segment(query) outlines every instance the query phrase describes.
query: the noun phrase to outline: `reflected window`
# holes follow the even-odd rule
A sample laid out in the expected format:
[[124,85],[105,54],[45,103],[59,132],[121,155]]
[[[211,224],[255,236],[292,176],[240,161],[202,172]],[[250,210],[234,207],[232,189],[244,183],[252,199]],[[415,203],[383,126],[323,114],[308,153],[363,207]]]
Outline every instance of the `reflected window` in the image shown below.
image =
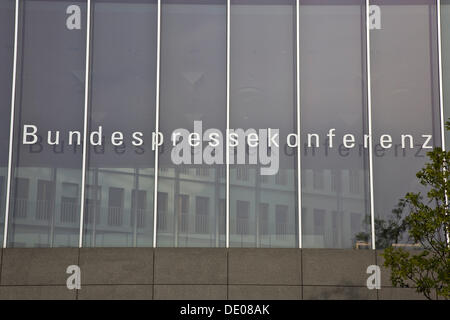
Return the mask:
[[205,197],[197,196],[196,199],[196,224],[195,232],[201,234],[208,233],[209,227],[209,198]]
[[79,185],[74,183],[66,183],[62,182],[61,201],[61,216],[60,218],[62,223],[75,223],[77,219],[77,214],[79,210]]
[[237,210],[236,223],[236,233],[241,236],[249,234],[249,218],[250,204],[248,201],[244,201],[238,200],[236,203]]
[[55,191],[56,184],[52,181],[42,180],[38,180],[37,190],[36,211],[36,220],[48,220],[53,217],[54,213]]
[[113,187],[109,188],[108,211],[108,226],[121,226],[123,222],[124,206],[124,188],[119,188]]
[[[132,190],[131,198],[132,202],[131,205],[132,213],[130,221],[130,226],[137,228],[145,228],[146,224],[146,217],[152,216],[149,212],[147,206],[148,201],[147,198],[147,191],[143,190]],[[150,211],[154,208],[150,208]]]

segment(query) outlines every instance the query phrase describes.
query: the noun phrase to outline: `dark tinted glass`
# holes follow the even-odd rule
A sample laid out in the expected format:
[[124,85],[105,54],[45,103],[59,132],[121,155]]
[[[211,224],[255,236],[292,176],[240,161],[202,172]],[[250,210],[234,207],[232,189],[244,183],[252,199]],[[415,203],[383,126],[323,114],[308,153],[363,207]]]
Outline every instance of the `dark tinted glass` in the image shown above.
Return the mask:
[[155,103],[157,24],[157,3],[152,0],[121,1],[95,0],[93,5],[92,61],[91,100],[89,116],[89,129],[93,136],[88,156],[87,189],[85,203],[85,245],[117,247],[152,246],[153,232],[154,153],[151,146],[152,134],[155,127]]
[[320,4],[305,0],[300,7],[300,49],[302,156],[302,218],[303,248],[361,248],[370,246],[370,217],[368,171],[368,149],[364,147],[364,136],[367,132],[367,114],[365,34],[365,1],[321,1]]
[[397,242],[404,243],[408,241],[408,235],[404,234],[399,237],[385,236],[389,220],[395,221],[395,212],[399,199],[404,197],[407,192],[427,191],[420,187],[416,174],[423,166],[427,160],[426,152],[431,150],[433,146],[440,146],[439,91],[436,1],[428,0],[415,1],[380,0],[371,2],[380,9],[381,28],[371,32],[373,126],[374,130],[374,187],[377,248],[383,248]]
[[[13,177],[11,189],[8,246],[29,247],[77,246],[79,234],[79,214],[82,150],[75,140],[70,146],[68,131],[82,131],[83,123],[85,51],[85,1],[51,1],[21,0],[20,17],[19,42],[13,168]],[[27,125],[32,125],[28,132],[36,131],[35,135],[23,135]],[[30,144],[24,144],[24,140],[32,143],[35,137],[37,142]],[[69,185],[73,186],[70,192],[65,188]]]
[[[223,160],[208,162],[207,155],[213,152],[208,146],[208,135],[214,130],[224,133],[226,126],[226,1],[220,1],[162,1],[161,54],[161,75],[160,130],[164,135],[164,145],[160,147],[159,164],[157,245],[173,247],[217,247],[225,245],[225,169],[222,143],[216,155]],[[196,133],[201,137],[205,136],[204,143],[192,148],[187,142],[187,137],[174,147],[171,140],[172,134],[179,129],[184,129],[183,132]],[[184,152],[177,151],[182,145],[187,146]],[[184,157],[183,163],[177,164],[180,157]]]
[[[242,138],[245,131],[246,138],[241,139],[235,151],[236,157],[231,157],[230,184],[230,247],[294,247],[298,245],[297,199],[296,172],[297,168],[296,149],[286,146],[286,138],[288,134],[296,132],[295,69],[295,1],[231,1],[231,43],[230,62],[231,74],[230,97],[230,128],[236,130],[240,129]],[[274,143],[270,149],[267,137],[272,136],[278,130],[278,149]],[[259,141],[257,148],[253,142],[248,144],[248,136],[258,134]],[[269,133],[268,128],[275,130]]]

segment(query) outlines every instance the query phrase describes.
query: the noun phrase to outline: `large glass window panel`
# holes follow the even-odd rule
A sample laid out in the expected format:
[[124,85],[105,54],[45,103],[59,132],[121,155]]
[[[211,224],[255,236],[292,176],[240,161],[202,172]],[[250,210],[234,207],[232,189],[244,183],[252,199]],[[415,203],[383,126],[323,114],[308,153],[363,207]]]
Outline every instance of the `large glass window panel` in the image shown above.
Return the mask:
[[5,213],[7,178],[8,159],[10,127],[11,103],[11,90],[13,66],[14,29],[14,24],[15,8],[13,0],[0,1],[0,63],[2,71],[0,75],[0,162],[0,239],[3,239]]
[[[81,181],[82,148],[73,141],[69,144],[68,130],[82,132],[83,123],[85,48],[85,1],[53,1],[25,0],[20,2],[20,18],[18,64],[13,165],[13,176],[11,190],[8,247],[44,247],[77,246],[79,235],[79,211],[80,195],[79,191],[70,193],[74,200],[70,205],[63,203],[65,184],[76,185],[78,191]],[[35,137],[22,134],[26,125],[34,125],[28,132],[36,130],[37,143],[32,143]],[[69,210],[73,216],[70,221],[63,218]],[[32,144],[23,144],[24,137]]]
[[[404,244],[408,241],[408,235],[404,234],[398,238],[387,236],[388,221],[395,220],[394,211],[397,207],[398,201],[408,192],[427,191],[420,187],[416,174],[428,160],[426,153],[434,146],[440,146],[439,90],[438,73],[436,0],[407,0],[403,1],[393,0],[378,0],[371,3],[378,6],[380,13],[380,28],[371,31],[372,94],[374,139],[374,188],[377,249],[387,247],[396,242]],[[384,135],[384,147],[380,139]]]
[[[450,0],[441,0],[441,17],[442,55],[443,88],[444,108],[444,120],[448,121],[450,117]],[[445,135],[446,139],[445,140],[448,151],[450,147],[450,131],[446,131]]]
[[[254,129],[260,139],[258,147],[245,147],[243,153],[238,146],[231,158],[230,175],[230,247],[297,247],[298,233],[296,185],[296,149],[286,147],[287,134],[296,133],[295,70],[295,1],[231,1],[231,47],[230,57],[231,61],[230,108],[230,128],[235,130],[240,129],[250,134]],[[260,152],[268,145],[267,136],[274,134],[267,132],[269,128],[279,130],[278,151],[275,144],[268,151]],[[249,158],[256,153],[264,155],[255,161]],[[246,145],[245,140],[241,138],[239,146]],[[274,170],[263,172],[271,166]],[[245,159],[237,160],[244,155]],[[278,167],[274,164],[279,160]]]
[[[222,142],[216,155],[222,157],[221,161],[206,161],[203,155],[209,152],[207,139],[196,148],[187,146],[184,162],[177,165],[172,153],[174,149],[171,139],[172,134],[177,128],[208,135],[214,128],[224,134],[226,127],[226,0],[203,1],[186,0],[162,2],[160,129],[164,136],[164,145],[160,147],[159,164],[157,245],[163,247],[220,247],[225,245],[225,168]],[[184,140],[178,140],[178,147],[188,142]]]
[[113,247],[121,247],[152,246],[153,238],[154,152],[151,145],[152,136],[155,126],[156,54],[157,42],[157,3],[153,0],[136,0],[130,1],[108,0],[95,0],[93,4],[92,60],[91,65],[91,99],[89,123],[90,133],[101,132],[102,142],[100,146],[95,139],[89,149],[88,160],[87,184],[84,237],[84,246]]
[[[363,137],[368,127],[367,114],[365,34],[365,1],[355,0],[353,1],[301,1],[299,34],[300,40],[301,111],[302,203],[302,239],[304,248],[366,248],[370,246],[370,216],[368,170],[368,149],[363,147]],[[343,137],[347,135],[348,141],[345,145]]]

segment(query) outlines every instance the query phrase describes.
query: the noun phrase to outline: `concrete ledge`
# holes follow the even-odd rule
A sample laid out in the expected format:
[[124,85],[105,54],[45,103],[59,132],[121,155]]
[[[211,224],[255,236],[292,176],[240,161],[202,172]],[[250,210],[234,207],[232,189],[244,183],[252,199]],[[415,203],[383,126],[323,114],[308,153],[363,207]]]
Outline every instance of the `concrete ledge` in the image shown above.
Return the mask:
[[250,285],[230,285],[228,291],[228,298],[231,300],[302,300],[302,286],[272,286]]
[[[37,248],[12,248],[0,250],[0,299],[169,299],[208,300],[223,299],[239,300],[246,299],[264,300],[281,299],[286,300],[309,299],[425,299],[423,295],[416,293],[414,289],[392,288],[389,277],[389,270],[381,266],[383,261],[379,254],[383,251],[361,250],[308,249],[278,249],[172,248],[55,248],[51,249]],[[366,286],[368,275],[366,271],[369,265],[375,264],[376,258],[382,271],[382,290],[369,290]],[[77,291],[66,289],[66,283],[68,276],[66,270],[69,265],[79,265],[81,269],[81,289]]]
[[153,297],[153,285],[85,285],[87,286],[82,286],[80,290],[78,290],[78,300],[151,300]]
[[370,290],[366,287],[349,287],[327,286],[303,286],[303,299],[306,300],[377,300],[377,295],[376,290]]
[[78,253],[79,249],[75,248],[43,248],[35,249],[27,248],[21,249],[17,248],[3,249],[3,258],[0,285],[66,285],[67,276],[66,270],[69,265],[78,265]]
[[101,284],[153,284],[153,248],[86,248],[80,250],[80,265],[82,277],[82,285]]
[[64,286],[0,286],[0,300],[75,300],[76,296],[76,290],[69,290]]
[[312,286],[335,286],[339,287],[356,286],[366,286],[368,274],[366,273],[368,265],[375,265],[375,254],[373,250],[329,249],[302,249],[303,275],[303,285]]
[[210,285],[227,284],[227,253],[226,249],[190,248],[159,248],[155,250],[155,275],[154,284],[205,284]]
[[157,300],[227,300],[227,285],[154,285],[154,299]]
[[229,284],[246,284],[269,285],[301,285],[301,253],[300,249],[229,249]]

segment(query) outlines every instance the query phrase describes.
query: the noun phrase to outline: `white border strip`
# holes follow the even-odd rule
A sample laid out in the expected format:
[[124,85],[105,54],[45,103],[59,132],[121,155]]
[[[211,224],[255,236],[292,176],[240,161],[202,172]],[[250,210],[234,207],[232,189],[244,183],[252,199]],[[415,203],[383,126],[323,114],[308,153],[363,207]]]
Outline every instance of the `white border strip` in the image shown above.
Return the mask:
[[19,16],[19,0],[15,0],[15,16],[14,39],[13,68],[12,80],[11,99],[11,108],[10,129],[8,161],[7,183],[6,194],[6,202],[4,227],[3,248],[6,248],[7,242],[9,210],[10,204],[10,194],[12,175],[12,159],[13,147],[14,125],[15,106],[16,84],[17,66],[18,44],[18,28],[19,24],[18,20]]
[[227,36],[226,34],[227,39],[226,66],[226,81],[227,85],[226,92],[226,113],[227,111],[226,120],[226,179],[226,238],[226,248],[229,248],[230,244],[230,161],[229,146],[228,135],[230,128],[230,38],[231,4],[231,0],[227,0],[227,24],[226,28]]
[[300,83],[300,37],[299,33],[300,21],[300,0],[296,0],[296,83],[296,90],[297,124],[297,183],[298,211],[298,244],[299,248],[302,248],[302,195],[301,156],[302,146],[300,136],[301,138],[301,119],[300,115],[301,107],[300,92],[301,88]]
[[373,158],[373,139],[372,116],[372,105],[371,70],[371,60],[370,25],[370,0],[366,0],[366,57],[367,79],[367,102],[368,112],[369,148],[369,177],[370,199],[371,227],[371,235],[372,249],[375,250],[376,249],[375,228],[375,218],[374,191]]
[[80,220],[79,243],[79,248],[81,248],[83,244],[83,239],[85,204],[86,174],[87,153],[88,139],[88,116],[90,76],[90,53],[91,31],[91,0],[87,0],[86,31],[86,42],[85,65],[85,89],[84,112],[83,142],[82,174],[81,188],[80,205]]
[[[156,81],[156,90],[155,94],[156,98],[155,103],[155,129],[157,140],[159,139],[159,120],[160,98],[160,67],[161,35],[161,0],[158,0],[157,15],[157,52]],[[157,199],[158,193],[158,186],[159,164],[159,141],[157,141],[155,149],[154,188],[154,199],[153,240],[153,248],[156,248],[157,242],[157,213],[158,203]]]

